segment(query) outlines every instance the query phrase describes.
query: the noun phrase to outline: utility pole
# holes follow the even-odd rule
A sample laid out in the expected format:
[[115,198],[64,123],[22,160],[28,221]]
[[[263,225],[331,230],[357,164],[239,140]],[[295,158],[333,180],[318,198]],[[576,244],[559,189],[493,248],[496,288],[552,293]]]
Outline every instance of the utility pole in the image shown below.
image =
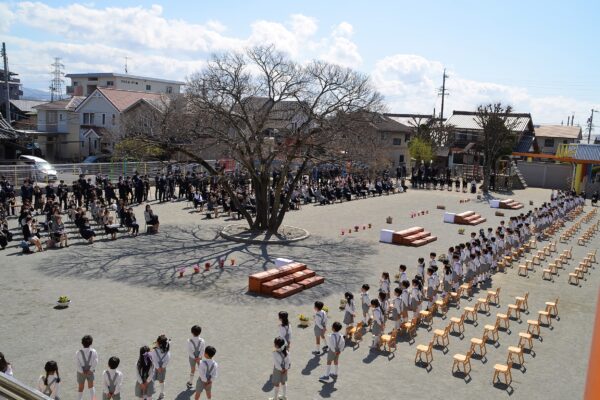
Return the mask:
[[5,94],[6,98],[5,107],[6,120],[9,124],[11,123],[10,106],[10,75],[8,67],[8,62],[5,43],[3,41],[2,46],[2,53],[4,69],[5,85]]
[[591,137],[591,132],[593,128],[593,120],[594,112],[598,113],[600,111],[592,109],[591,110],[591,115],[587,122],[588,122],[588,137],[587,142],[589,145]]
[[61,77],[64,75],[63,71],[64,65],[60,62],[61,58],[55,56],[54,63],[50,65],[53,67],[51,84],[50,88],[51,94],[51,102],[55,101],[55,95],[57,100],[61,100],[63,91],[62,86],[64,81]]
[[446,78],[450,78],[449,77],[446,73],[446,69],[444,69],[443,76],[443,82],[442,86],[439,90],[438,92],[438,96],[442,96],[441,106],[440,117],[440,122],[443,123],[444,104],[445,100],[445,96],[449,94],[445,87]]

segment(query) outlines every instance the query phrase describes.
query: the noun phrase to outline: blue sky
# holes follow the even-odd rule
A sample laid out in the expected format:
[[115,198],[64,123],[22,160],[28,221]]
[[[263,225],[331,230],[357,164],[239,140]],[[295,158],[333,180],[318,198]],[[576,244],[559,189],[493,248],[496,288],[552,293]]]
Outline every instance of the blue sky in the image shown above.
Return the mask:
[[[132,72],[181,79],[202,66],[202,62],[212,51],[231,50],[269,40],[301,61],[319,57],[370,73],[394,112],[429,112],[440,104],[434,90],[441,84],[441,72],[445,66],[449,71],[449,109],[472,109],[481,102],[501,100],[514,104],[518,111],[531,112],[536,123],[559,123],[574,111],[576,123],[585,124],[591,107],[600,108],[600,30],[597,19],[600,14],[600,2],[580,1],[561,2],[555,1],[274,1],[124,1],[89,2],[47,1],[39,3],[6,2],[0,4],[0,32],[9,47],[10,60],[21,73],[26,86],[47,88],[46,73],[53,56],[61,56],[68,72],[80,72],[84,69],[113,70],[122,69],[125,54],[130,58]],[[165,39],[167,46],[155,45]]]

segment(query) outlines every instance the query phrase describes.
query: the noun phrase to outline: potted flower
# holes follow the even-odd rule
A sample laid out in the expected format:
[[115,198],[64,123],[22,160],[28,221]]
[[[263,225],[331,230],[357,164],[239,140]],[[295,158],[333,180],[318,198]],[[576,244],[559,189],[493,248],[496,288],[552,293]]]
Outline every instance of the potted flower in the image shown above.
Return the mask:
[[60,296],[57,302],[57,307],[63,308],[67,308],[69,305],[71,301],[67,296]]
[[184,276],[185,271],[185,267],[180,267],[182,268],[178,269],[179,276],[180,278]]
[[196,274],[200,272],[200,267],[199,265],[195,265],[194,268],[194,273]]
[[388,224],[392,224],[393,219],[391,218],[393,217],[389,216],[386,218],[386,223]]
[[464,234],[465,230],[465,228],[459,228],[458,231],[459,234],[462,235]]
[[357,225],[355,226],[354,227],[355,232],[358,232],[360,227]]
[[326,314],[327,312],[328,314],[329,310],[328,306],[324,305],[322,309]]
[[345,299],[341,299],[340,302],[339,308],[340,310],[344,310],[347,303],[347,300]]
[[210,262],[206,262],[205,265],[205,271],[209,271],[211,266],[211,263]]
[[299,326],[304,327],[308,327],[309,325],[309,318],[303,314],[301,314],[298,316],[299,322]]
[[230,261],[230,265],[233,266],[235,265],[235,259],[232,258]]
[[368,225],[369,230],[370,229],[372,228],[372,224],[370,222]]

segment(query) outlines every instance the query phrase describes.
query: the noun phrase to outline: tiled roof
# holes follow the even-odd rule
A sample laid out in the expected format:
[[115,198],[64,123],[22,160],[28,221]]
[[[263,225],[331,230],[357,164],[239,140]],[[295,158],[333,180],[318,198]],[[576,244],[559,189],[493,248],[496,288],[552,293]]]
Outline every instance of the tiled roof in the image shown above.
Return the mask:
[[10,100],[10,103],[15,107],[21,111],[26,113],[27,112],[33,112],[37,111],[33,108],[46,102],[44,101],[28,100]]
[[[451,117],[446,121],[446,125],[450,125],[454,126],[456,130],[483,130],[477,121],[477,114],[473,112],[460,112],[455,111]],[[527,114],[516,114],[513,116],[509,116],[506,122],[510,125],[514,125],[513,131],[518,132],[522,132],[527,131],[529,126],[531,123],[531,117]]]
[[576,139],[581,140],[582,131],[580,126],[575,126],[552,125],[540,125],[534,127],[536,136],[539,137],[559,138]]
[[85,96],[74,96],[69,99],[59,100],[52,102],[43,103],[32,107],[33,109],[40,110],[64,110],[73,111],[85,100]]
[[120,112],[126,109],[133,104],[141,99],[160,100],[163,94],[159,93],[152,93],[132,91],[104,88],[97,88],[96,90],[106,97],[108,101],[112,103],[115,108]]

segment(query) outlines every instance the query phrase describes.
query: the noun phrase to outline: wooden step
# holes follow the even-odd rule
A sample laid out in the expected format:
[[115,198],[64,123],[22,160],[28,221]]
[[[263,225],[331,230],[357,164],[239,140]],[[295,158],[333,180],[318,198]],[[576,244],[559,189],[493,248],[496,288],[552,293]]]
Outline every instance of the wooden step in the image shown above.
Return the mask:
[[316,286],[320,284],[324,283],[324,277],[316,275],[312,277],[310,277],[299,282],[298,283],[298,284],[303,286],[305,290],[306,289]]
[[272,292],[272,297],[280,299],[285,298],[297,293],[298,293],[304,289],[304,287],[298,283],[292,283],[292,284],[285,286],[282,287],[277,289]]
[[431,235],[431,233],[426,231],[423,231],[416,234],[406,237],[402,238],[405,240],[403,241],[411,242],[417,240],[422,239]]
[[462,218],[466,218],[471,216],[475,214],[475,212],[471,211],[467,211],[462,213],[456,214],[456,216]]
[[261,287],[262,283],[278,278],[287,274],[285,271],[281,271],[281,269],[274,268],[268,270],[253,274],[249,276],[249,292],[261,293]]
[[315,272],[309,269],[303,269],[305,270],[298,271],[291,275],[294,279],[294,282],[297,283],[305,279],[315,276]]
[[414,241],[410,243],[410,246],[417,247],[419,247],[427,244],[437,240],[437,237],[435,236],[428,236],[428,237]]
[[424,230],[424,228],[420,227],[414,227],[400,231],[397,231],[393,233],[397,235],[403,237],[411,236],[411,235],[415,234]]
[[273,291],[282,287],[292,284],[295,280],[293,275],[288,275],[283,277],[274,279],[261,284],[261,288],[260,293],[268,295],[271,295]]

